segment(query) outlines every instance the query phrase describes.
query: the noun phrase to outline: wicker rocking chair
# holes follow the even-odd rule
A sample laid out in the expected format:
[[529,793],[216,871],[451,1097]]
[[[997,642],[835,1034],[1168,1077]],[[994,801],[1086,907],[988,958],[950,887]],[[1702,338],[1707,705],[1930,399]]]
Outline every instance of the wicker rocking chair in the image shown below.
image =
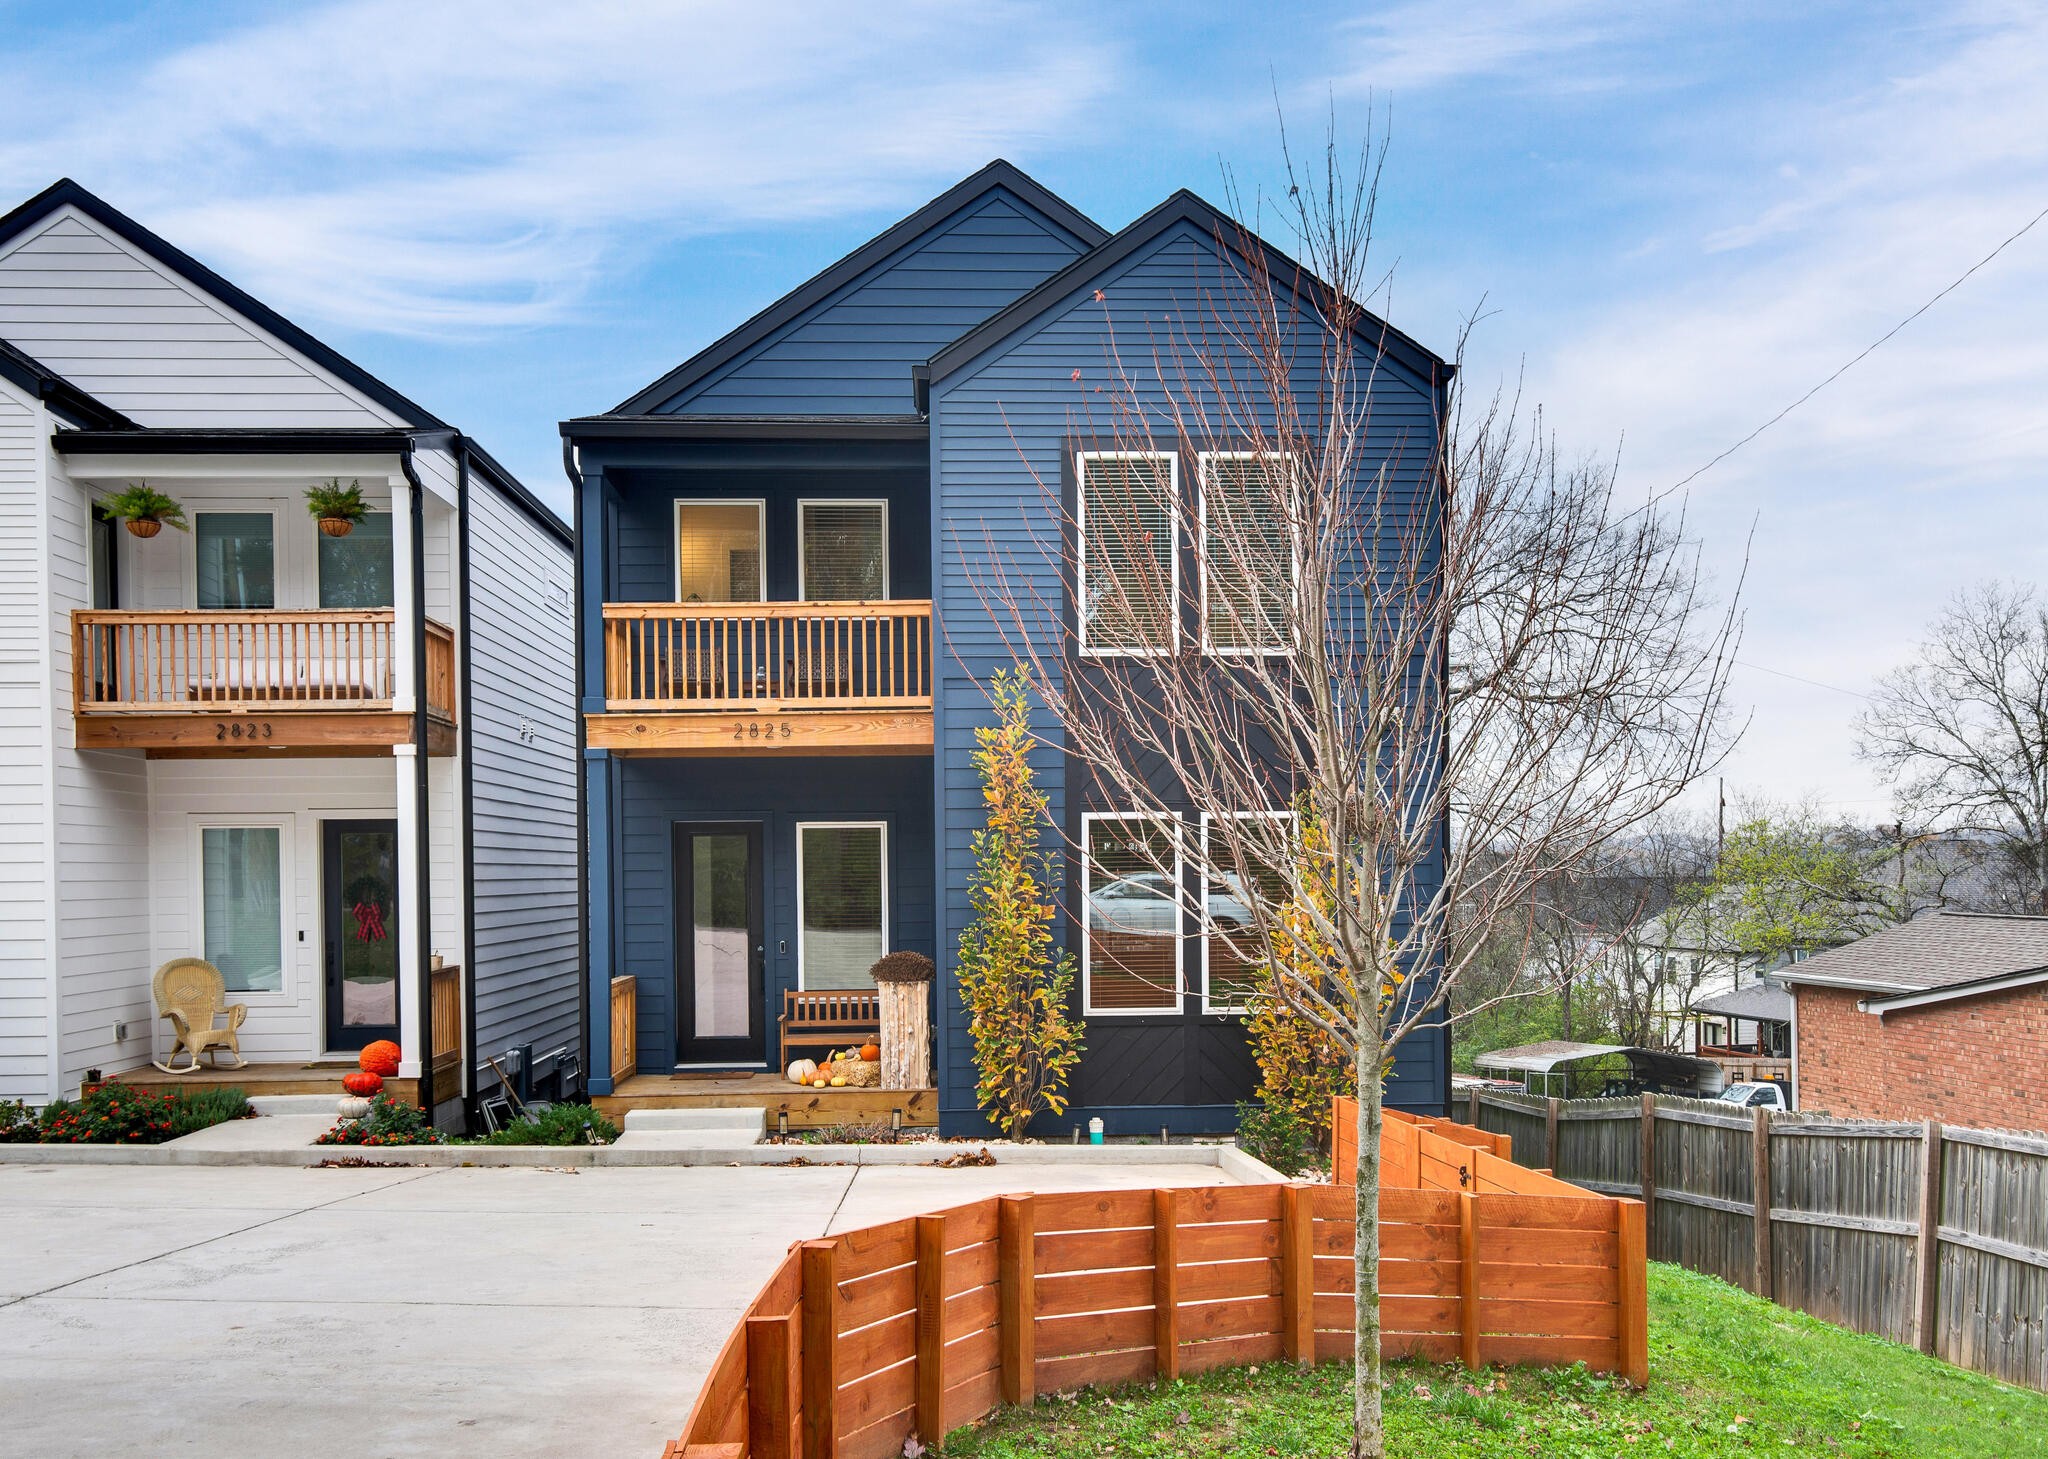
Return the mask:
[[[153,995],[159,1018],[169,1018],[174,1031],[174,1047],[165,1061],[153,1061],[155,1067],[166,1074],[190,1074],[199,1070],[202,1051],[217,1069],[219,1049],[226,1048],[234,1055],[236,1069],[248,1065],[239,1052],[238,1031],[248,1013],[247,1004],[225,1004],[225,981],[217,967],[197,957],[183,957],[166,962],[153,977]],[[189,1063],[180,1069],[171,1066],[180,1047],[187,1051]],[[225,1014],[226,1027],[215,1028],[215,1017]]]

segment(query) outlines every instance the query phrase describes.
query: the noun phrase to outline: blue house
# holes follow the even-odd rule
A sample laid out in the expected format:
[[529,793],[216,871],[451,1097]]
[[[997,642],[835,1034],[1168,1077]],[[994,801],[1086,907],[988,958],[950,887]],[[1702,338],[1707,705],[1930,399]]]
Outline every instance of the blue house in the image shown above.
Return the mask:
[[[999,556],[1050,602],[1063,596],[1061,524],[1045,493],[1084,477],[1094,446],[1081,414],[1110,382],[1110,342],[1179,337],[1171,321],[1193,317],[1235,224],[1184,191],[1113,236],[1010,165],[997,161],[955,186],[611,411],[562,423],[577,512],[591,1089],[603,1104],[756,1103],[799,1123],[881,1120],[978,1130],[970,1038],[951,971],[967,908],[970,836],[982,824],[973,730],[989,720],[985,683],[1016,660],[1016,624],[988,605],[988,563]],[[1110,1132],[1226,1132],[1257,1079],[1241,1023],[1193,923],[1156,929],[1170,978],[1135,977],[1081,923],[1112,887],[1131,821],[1084,799],[1065,756],[1048,751],[1038,777],[1069,840],[1061,940],[1076,951],[1087,1045],[1068,1114],[1033,1127],[1051,1137],[1099,1115]],[[797,994],[872,993],[871,962],[897,949],[935,958],[933,1089],[810,1093],[785,1082],[779,1026]],[[1389,470],[1426,481],[1449,367],[1375,321],[1374,416]],[[1398,1106],[1436,1112],[1448,1103],[1448,1042],[1438,1030],[1406,1044],[1388,1096]],[[1045,642],[1039,652],[1061,662],[1091,651],[1077,642]],[[1043,631],[1071,639],[1071,610]],[[794,1003],[800,1019],[820,1012],[816,998]]]

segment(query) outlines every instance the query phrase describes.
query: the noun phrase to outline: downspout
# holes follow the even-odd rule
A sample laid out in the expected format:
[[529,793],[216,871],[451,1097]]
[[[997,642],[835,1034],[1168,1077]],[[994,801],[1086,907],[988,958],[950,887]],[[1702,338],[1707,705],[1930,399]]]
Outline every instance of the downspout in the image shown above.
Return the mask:
[[476,1093],[473,1071],[477,1065],[477,991],[480,975],[477,958],[474,864],[474,829],[471,642],[472,608],[470,585],[470,443],[467,437],[457,437],[458,511],[456,600],[460,607],[457,640],[457,723],[462,823],[460,839],[461,899],[463,914],[464,999],[463,1068],[465,1127],[474,1118]]
[[[585,1042],[582,1061],[586,1086],[594,1063],[594,1049],[597,1033],[591,1021],[589,978],[590,932],[587,776],[587,723],[581,707],[584,682],[584,619],[582,554],[587,548],[583,510],[584,480],[577,463],[574,443],[565,435],[562,447],[564,470],[572,486],[572,581],[575,587],[572,618],[573,667],[572,708],[575,729],[576,871],[578,1025]],[[616,1090],[617,1072],[610,1070],[609,1057],[606,1064]],[[604,1037],[609,1041],[609,1010]]]
[[411,536],[409,568],[414,615],[411,627],[414,706],[412,732],[415,766],[416,855],[414,869],[418,915],[414,932],[419,980],[418,1026],[424,1047],[419,1050],[418,1098],[422,1111],[431,1124],[434,1106],[432,1043],[431,909],[429,764],[430,758],[427,696],[424,525],[424,488],[413,462],[414,441],[408,440],[400,453],[400,467],[409,485]]

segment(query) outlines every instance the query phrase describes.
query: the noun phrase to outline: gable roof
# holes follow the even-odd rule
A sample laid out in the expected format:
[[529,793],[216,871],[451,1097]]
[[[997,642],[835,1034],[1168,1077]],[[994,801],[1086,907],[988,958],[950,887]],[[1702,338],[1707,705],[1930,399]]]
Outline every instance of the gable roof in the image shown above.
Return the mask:
[[102,430],[136,429],[133,421],[47,367],[4,339],[0,339],[0,374],[43,401],[77,427]]
[[446,428],[444,422],[240,288],[72,180],[65,177],[0,217],[0,246],[68,205],[184,278],[312,362],[417,428]]
[[618,416],[644,416],[728,365],[973,202],[996,189],[1003,189],[1075,238],[1084,250],[1096,248],[1109,237],[1107,231],[1007,161],[997,159],[868,241],[606,413]]
[[1698,1000],[1691,1004],[1689,1011],[1757,1021],[1790,1023],[1793,1015],[1793,1001],[1788,991],[1777,982],[1766,980],[1752,985]]
[[[1233,251],[1245,230],[1236,221],[1188,189],[1181,189],[1155,208],[935,354],[926,365],[930,381],[939,381],[1026,328],[1096,277],[1180,224],[1192,224]],[[1359,330],[1389,357],[1432,385],[1442,385],[1454,372],[1453,365],[1369,311],[1363,311]],[[1266,254],[1275,280],[1306,273],[1297,262],[1257,235],[1252,235]]]
[[1787,984],[1838,988],[1871,993],[1871,1012],[1997,991],[2048,980],[2048,917],[1940,910],[1773,971],[1772,977]]

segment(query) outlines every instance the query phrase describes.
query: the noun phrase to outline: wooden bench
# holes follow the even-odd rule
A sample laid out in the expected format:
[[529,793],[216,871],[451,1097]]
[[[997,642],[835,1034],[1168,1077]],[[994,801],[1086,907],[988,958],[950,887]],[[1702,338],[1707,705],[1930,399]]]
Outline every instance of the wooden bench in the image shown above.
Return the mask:
[[791,1063],[791,1047],[837,1049],[878,1040],[880,1027],[879,995],[873,990],[786,991],[784,1009],[779,1021],[782,1066],[786,1069]]

